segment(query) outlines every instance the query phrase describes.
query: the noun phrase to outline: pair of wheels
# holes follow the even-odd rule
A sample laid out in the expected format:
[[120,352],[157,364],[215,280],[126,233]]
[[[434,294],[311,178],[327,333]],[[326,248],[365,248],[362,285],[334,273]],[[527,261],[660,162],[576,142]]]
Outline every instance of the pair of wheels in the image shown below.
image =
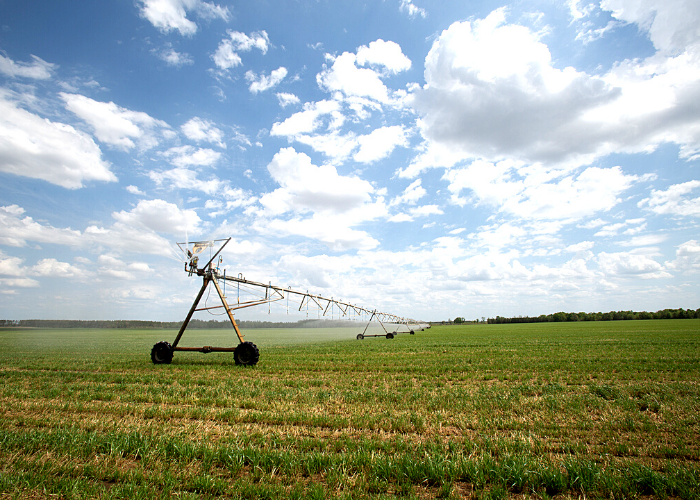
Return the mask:
[[[236,365],[251,366],[255,365],[259,360],[259,350],[254,343],[246,341],[239,344],[234,351],[234,360]],[[170,342],[162,341],[155,344],[151,351],[151,359],[154,364],[170,364],[173,358],[174,350]]]
[[[387,333],[386,336],[387,339],[393,339],[395,331],[394,333]],[[359,340],[363,340],[364,339],[364,335],[363,334],[359,334],[355,337]]]

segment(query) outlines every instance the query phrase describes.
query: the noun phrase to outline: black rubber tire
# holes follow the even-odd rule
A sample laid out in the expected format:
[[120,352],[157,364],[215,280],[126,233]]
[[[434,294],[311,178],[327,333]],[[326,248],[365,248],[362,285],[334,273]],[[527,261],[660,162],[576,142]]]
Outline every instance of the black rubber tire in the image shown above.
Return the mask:
[[174,352],[170,343],[165,341],[161,341],[154,345],[151,351],[151,359],[154,364],[170,364],[172,361]]
[[416,333],[412,330],[409,331],[410,335],[414,335]]
[[364,339],[364,335],[361,333],[356,336],[357,340],[362,340]]
[[234,351],[234,360],[236,365],[249,366],[253,366],[258,363],[260,355],[259,350],[254,343],[247,341],[239,344]]
[[394,338],[394,334],[392,333],[387,333],[386,336],[387,339],[392,339]]

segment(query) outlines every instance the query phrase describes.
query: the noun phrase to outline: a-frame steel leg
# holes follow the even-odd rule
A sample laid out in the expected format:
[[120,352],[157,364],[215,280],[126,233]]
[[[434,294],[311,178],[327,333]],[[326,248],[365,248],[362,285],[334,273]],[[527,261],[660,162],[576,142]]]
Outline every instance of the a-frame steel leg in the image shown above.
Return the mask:
[[377,314],[377,319],[378,321],[382,327],[386,335],[387,334],[389,333],[384,326],[384,325],[381,320],[380,320],[378,315]]
[[363,338],[369,326],[376,313],[376,311],[374,311],[369,320],[362,334]]
[[205,277],[203,280],[203,284],[198,294],[177,335],[177,336],[172,345],[173,350],[177,346],[195,311],[206,289],[209,284],[210,280]]
[[[381,337],[387,335],[389,335],[389,333],[386,329],[383,323],[380,319],[378,314],[374,311],[369,320],[363,332],[363,333],[358,336],[358,339],[363,338],[366,336],[371,337]],[[386,335],[366,335],[366,332],[373,318],[375,318],[376,316],[377,320],[384,331]],[[386,337],[389,338],[393,338],[391,337]]]
[[244,343],[244,339],[240,331],[225,297],[220,288],[216,279],[212,280],[212,281],[226,311],[240,343]]

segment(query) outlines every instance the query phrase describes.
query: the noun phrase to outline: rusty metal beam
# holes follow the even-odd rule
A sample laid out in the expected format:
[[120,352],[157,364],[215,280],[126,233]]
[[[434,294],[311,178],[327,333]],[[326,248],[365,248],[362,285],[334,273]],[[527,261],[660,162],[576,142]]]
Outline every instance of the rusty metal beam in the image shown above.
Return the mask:
[[214,352],[234,352],[237,347],[222,347],[204,346],[202,347],[181,347],[173,348],[173,351],[178,351],[199,352],[205,353]]

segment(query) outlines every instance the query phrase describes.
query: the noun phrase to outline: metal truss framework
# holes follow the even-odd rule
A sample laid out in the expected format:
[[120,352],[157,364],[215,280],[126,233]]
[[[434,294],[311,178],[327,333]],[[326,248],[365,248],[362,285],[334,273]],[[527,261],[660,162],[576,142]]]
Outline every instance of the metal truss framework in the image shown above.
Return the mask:
[[[360,340],[369,337],[384,337],[391,339],[405,326],[405,333],[415,334],[415,330],[423,330],[431,326],[423,322],[372,309],[311,293],[248,280],[240,274],[236,276],[226,275],[226,271],[221,272],[213,263],[232,238],[218,240],[181,243],[176,243],[186,256],[185,271],[191,276],[195,274],[203,278],[203,283],[173,343],[159,342],[152,348],[151,357],[154,363],[170,363],[174,351],[219,352],[233,352],[236,364],[255,365],[259,358],[259,352],[255,344],[245,341],[234,318],[233,311],[286,300],[288,309],[290,296],[300,303],[298,310],[311,306],[318,310],[320,316],[326,317],[329,311],[338,310],[343,317],[350,319],[369,317],[369,321],[363,332],[356,336]],[[179,343],[194,313],[198,311],[208,311],[224,308],[239,341],[239,345],[235,347],[180,347]],[[199,303],[210,285],[214,287],[221,301],[221,305],[198,308]],[[228,283],[235,283],[239,291],[238,298],[235,304],[229,303],[221,285]],[[199,254],[206,248],[212,248],[217,244],[221,245],[204,266],[199,267]],[[240,289],[241,285],[248,289],[260,291],[257,299],[240,301]],[[379,323],[384,331],[384,335],[367,335],[367,329],[374,318]],[[390,332],[386,329],[385,324],[396,324],[396,330]]]

